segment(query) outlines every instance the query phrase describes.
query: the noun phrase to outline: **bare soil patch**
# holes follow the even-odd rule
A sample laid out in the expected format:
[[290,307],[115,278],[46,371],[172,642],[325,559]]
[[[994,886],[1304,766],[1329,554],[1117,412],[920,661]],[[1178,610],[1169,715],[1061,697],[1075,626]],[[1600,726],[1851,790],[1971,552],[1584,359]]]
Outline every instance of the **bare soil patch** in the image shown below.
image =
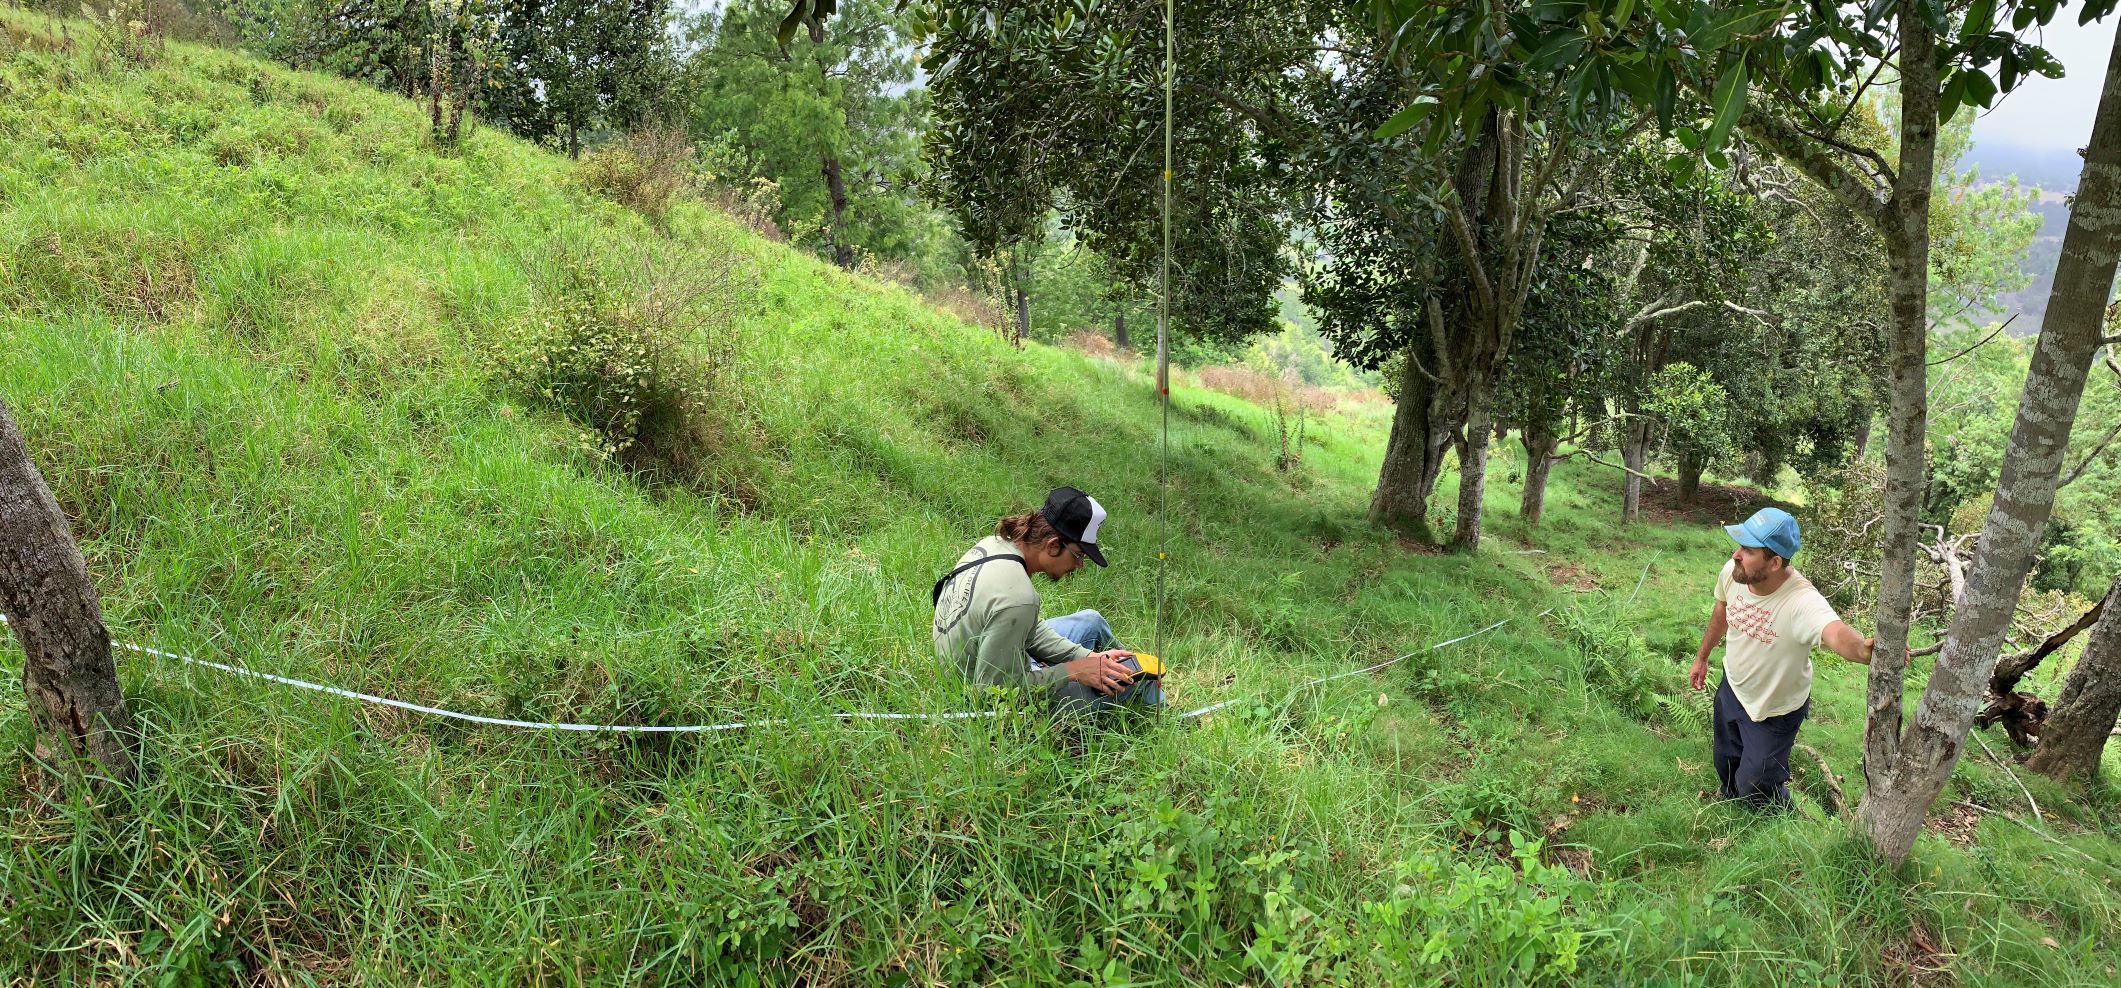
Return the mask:
[[1543,567],[1543,571],[1549,581],[1558,587],[1566,588],[1576,592],[1588,592],[1598,589],[1598,584],[1594,576],[1582,567],[1566,562],[1554,562]]
[[1658,521],[1688,521],[1701,523],[1729,524],[1741,521],[1759,508],[1773,504],[1774,500],[1758,490],[1748,486],[1700,483],[1693,504],[1682,506],[1679,502],[1677,481],[1668,478],[1645,482],[1641,505],[1644,517]]

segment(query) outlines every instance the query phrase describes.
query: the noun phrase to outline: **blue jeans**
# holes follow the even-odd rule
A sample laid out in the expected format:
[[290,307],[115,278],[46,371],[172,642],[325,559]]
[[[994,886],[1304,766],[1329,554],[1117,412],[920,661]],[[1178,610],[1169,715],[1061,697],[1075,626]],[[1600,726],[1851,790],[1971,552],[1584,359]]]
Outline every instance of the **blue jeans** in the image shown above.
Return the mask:
[[[1160,708],[1163,704],[1160,683],[1155,679],[1137,678],[1117,693],[1105,695],[1074,681],[1065,681],[1054,688],[1056,713],[1076,715],[1100,713],[1117,706]],[[1087,609],[1045,621],[1047,627],[1064,638],[1095,652],[1125,647],[1118,642],[1109,625],[1099,612]],[[1138,672],[1139,667],[1132,658],[1121,661],[1132,670]]]

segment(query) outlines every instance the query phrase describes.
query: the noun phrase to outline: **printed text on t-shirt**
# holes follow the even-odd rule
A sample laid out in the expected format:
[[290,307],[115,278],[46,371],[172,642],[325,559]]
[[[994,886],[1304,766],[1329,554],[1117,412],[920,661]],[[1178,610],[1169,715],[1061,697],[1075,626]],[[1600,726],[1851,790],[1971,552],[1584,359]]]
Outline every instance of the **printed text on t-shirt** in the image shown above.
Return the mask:
[[1756,604],[1734,598],[1726,609],[1730,628],[1762,644],[1773,644],[1777,636],[1771,626],[1774,616],[1771,611]]

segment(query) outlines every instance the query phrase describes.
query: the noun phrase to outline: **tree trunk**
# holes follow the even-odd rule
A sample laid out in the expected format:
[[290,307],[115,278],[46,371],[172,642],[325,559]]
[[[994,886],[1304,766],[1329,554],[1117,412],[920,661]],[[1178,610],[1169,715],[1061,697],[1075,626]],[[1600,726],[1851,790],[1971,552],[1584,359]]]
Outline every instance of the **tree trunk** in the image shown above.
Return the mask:
[[1479,375],[1468,381],[1466,387],[1467,420],[1460,446],[1460,481],[1455,529],[1451,545],[1456,552],[1478,552],[1484,502],[1487,456],[1493,433],[1493,387],[1489,376]]
[[1867,414],[1857,434],[1852,450],[1850,459],[1851,463],[1861,462],[1865,457],[1874,429],[1875,415]]
[[1696,502],[1701,477],[1706,467],[1699,453],[1682,452],[1679,457],[1677,468],[1677,502],[1682,507],[1692,507]]
[[1395,412],[1379,480],[1370,507],[1370,519],[1397,527],[1424,526],[1427,501],[1432,493],[1455,425],[1453,418],[1455,389],[1429,378],[1410,351],[1404,365]]
[[1030,323],[1028,308],[1028,294],[1024,285],[1021,281],[1015,286],[1015,300],[1016,314],[1014,343],[1020,349],[1024,342],[1027,337]]
[[1115,306],[1114,321],[1114,338],[1116,346],[1123,350],[1131,348],[1125,319],[1124,304]]
[[1526,470],[1520,509],[1521,516],[1527,523],[1536,525],[1541,519],[1548,480],[1553,463],[1553,455],[1558,446],[1558,437],[1534,427],[1527,427],[1519,434],[1526,453]]
[[1643,485],[1642,475],[1646,468],[1650,444],[1654,431],[1654,422],[1646,418],[1630,415],[1622,439],[1622,461],[1627,470],[1623,477],[1623,501],[1621,521],[1626,524],[1635,522],[1639,518]]
[[123,784],[133,779],[136,736],[116,678],[109,639],[93,585],[58,504],[31,461],[23,439],[4,403],[0,403],[0,608],[25,652],[24,685],[39,738],[40,756],[74,770],[83,760],[93,764],[104,778]]
[[[1947,780],[1980,705],[2002,641],[2050,513],[2069,434],[2099,340],[2121,242],[2121,42],[2110,59],[2051,294],[1963,601],[1954,611],[1948,636],[1912,721],[1888,749],[1868,738],[1865,769],[1872,782],[1857,812],[1859,829],[1885,859],[1897,865],[1908,854],[1928,807]],[[1888,517],[1920,506],[1920,459],[1903,455],[1890,464],[1889,481],[1915,458],[1912,490],[1888,488]],[[1904,107],[1934,115],[1934,78],[1927,86],[1906,86],[1904,92],[1926,91],[1929,100],[1902,99]],[[1928,43],[1903,47],[1902,65],[1933,66]],[[1895,367],[1894,445],[1901,444],[1901,372]],[[1903,155],[1901,175],[1931,166],[1931,158]],[[1880,714],[1878,668],[1873,660],[1872,711]],[[1887,529],[1888,563],[1900,545]],[[1913,418],[1921,418],[1919,376]],[[1900,695],[1896,670],[1891,695]],[[1881,603],[1880,638],[1886,631]]]
[[1925,464],[1927,301],[1929,205],[1933,184],[1938,89],[1934,58],[1935,39],[1915,0],[1898,0],[1897,17],[1902,43],[1900,153],[1895,184],[1880,231],[1889,255],[1887,351],[1888,389],[1886,471],[1882,509],[1880,578],[1874,612],[1875,646],[1867,677],[1863,768],[1868,790],[1857,808],[1856,827],[1880,855],[1897,865],[1911,847],[1928,804],[1889,776],[1900,747],[1901,710]]
[[831,211],[830,231],[828,239],[833,249],[835,264],[843,270],[850,270],[855,266],[852,245],[845,240],[844,217],[848,202],[839,159],[834,155],[823,155],[821,170],[826,183]]
[[2121,578],[2117,578],[2108,592],[2097,623],[2093,626],[2080,658],[2066,680],[2052,710],[2042,724],[2037,748],[2026,764],[2029,769],[2060,779],[2077,774],[2089,776],[2097,774],[2106,741],[2121,715]]

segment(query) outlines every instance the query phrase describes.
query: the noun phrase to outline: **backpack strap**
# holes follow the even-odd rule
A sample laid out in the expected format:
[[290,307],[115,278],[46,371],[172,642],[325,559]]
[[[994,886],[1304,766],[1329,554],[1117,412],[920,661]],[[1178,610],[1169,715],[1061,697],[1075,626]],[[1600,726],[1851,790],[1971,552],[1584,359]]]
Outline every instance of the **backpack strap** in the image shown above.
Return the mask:
[[940,594],[944,586],[954,578],[967,571],[987,563],[1006,560],[1024,563],[1024,557],[1011,553],[1003,553],[984,557],[958,566],[935,582],[931,595],[931,606],[939,603]]

